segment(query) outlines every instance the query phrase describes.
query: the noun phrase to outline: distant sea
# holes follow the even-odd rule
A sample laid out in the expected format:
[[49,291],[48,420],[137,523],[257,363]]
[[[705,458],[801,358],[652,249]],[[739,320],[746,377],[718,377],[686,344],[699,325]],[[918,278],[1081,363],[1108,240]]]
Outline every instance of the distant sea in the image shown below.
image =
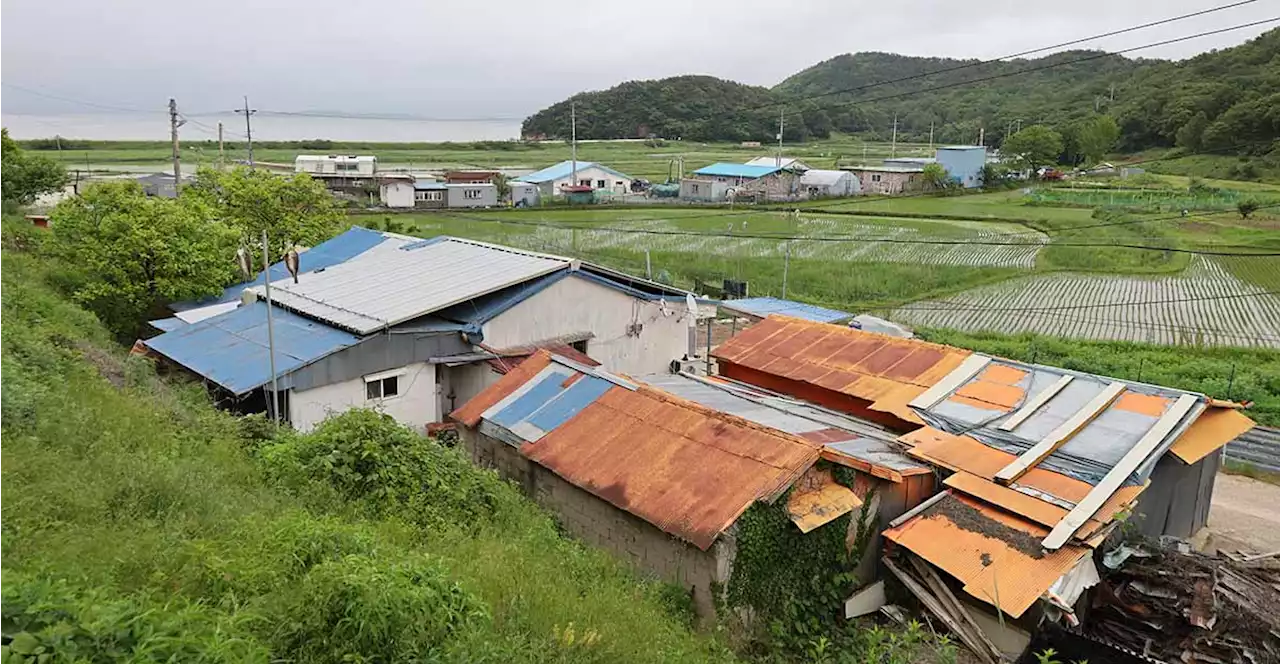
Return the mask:
[[[266,115],[254,115],[252,126],[254,141],[324,139],[339,141],[403,142],[455,142],[516,139],[520,134],[520,122],[484,121],[357,119]],[[91,114],[39,115],[2,112],[0,119],[13,138],[26,139],[60,136],[66,138],[101,140],[167,140],[169,136],[168,118],[166,113],[153,114],[117,112]],[[227,114],[192,116],[180,130],[180,138],[185,141],[217,140],[217,122],[223,122],[225,139],[229,141],[243,141],[244,121],[243,115]]]

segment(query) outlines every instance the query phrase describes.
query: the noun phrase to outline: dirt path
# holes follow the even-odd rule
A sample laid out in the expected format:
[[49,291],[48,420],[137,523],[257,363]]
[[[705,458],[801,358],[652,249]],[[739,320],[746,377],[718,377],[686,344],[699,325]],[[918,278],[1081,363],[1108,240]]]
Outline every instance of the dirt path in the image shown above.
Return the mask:
[[1280,550],[1280,486],[1237,475],[1219,474],[1216,480],[1209,520],[1209,527],[1219,549],[1245,548],[1255,552],[1266,552]]

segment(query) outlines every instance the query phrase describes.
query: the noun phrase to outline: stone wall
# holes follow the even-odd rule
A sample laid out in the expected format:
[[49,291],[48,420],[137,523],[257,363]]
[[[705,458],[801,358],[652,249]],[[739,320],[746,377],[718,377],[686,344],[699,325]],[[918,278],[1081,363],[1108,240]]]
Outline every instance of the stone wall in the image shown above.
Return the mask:
[[688,543],[566,481],[551,471],[522,456],[516,448],[472,429],[462,428],[460,433],[463,446],[474,463],[482,467],[496,469],[501,476],[518,484],[525,494],[557,515],[566,531],[582,541],[605,550],[651,576],[690,589],[699,618],[705,625],[715,618],[713,593],[728,584],[735,547],[731,532],[723,533],[707,552]]

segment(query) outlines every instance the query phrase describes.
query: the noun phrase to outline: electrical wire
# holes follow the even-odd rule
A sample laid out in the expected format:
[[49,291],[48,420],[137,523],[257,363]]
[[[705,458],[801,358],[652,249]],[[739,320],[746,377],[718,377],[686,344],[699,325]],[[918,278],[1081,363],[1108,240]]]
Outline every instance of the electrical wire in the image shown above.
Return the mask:
[[814,94],[751,108],[746,110],[754,110],[841,94],[856,92],[874,88],[987,65],[1025,56],[1127,33],[1251,4],[1258,0],[1241,1],[1138,25],[1063,42],[1049,46],[1019,52],[988,60],[963,64],[899,78],[874,82],[849,88]]

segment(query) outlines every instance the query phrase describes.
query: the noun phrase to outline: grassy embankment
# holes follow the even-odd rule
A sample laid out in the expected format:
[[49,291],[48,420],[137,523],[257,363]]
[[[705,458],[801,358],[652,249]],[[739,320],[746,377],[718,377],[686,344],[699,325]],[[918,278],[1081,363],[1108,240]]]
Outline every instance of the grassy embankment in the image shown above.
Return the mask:
[[358,426],[307,436],[271,436],[264,424],[214,411],[200,387],[158,379],[148,361],[127,357],[93,316],[68,302],[48,284],[49,265],[6,247],[3,259],[3,479],[7,497],[3,505],[4,617],[11,652],[50,653],[75,661],[407,661],[723,661],[732,658],[715,640],[691,632],[687,601],[666,586],[644,582],[604,554],[560,537],[552,519],[491,474],[474,468],[456,453],[402,429],[382,446],[344,448]]

